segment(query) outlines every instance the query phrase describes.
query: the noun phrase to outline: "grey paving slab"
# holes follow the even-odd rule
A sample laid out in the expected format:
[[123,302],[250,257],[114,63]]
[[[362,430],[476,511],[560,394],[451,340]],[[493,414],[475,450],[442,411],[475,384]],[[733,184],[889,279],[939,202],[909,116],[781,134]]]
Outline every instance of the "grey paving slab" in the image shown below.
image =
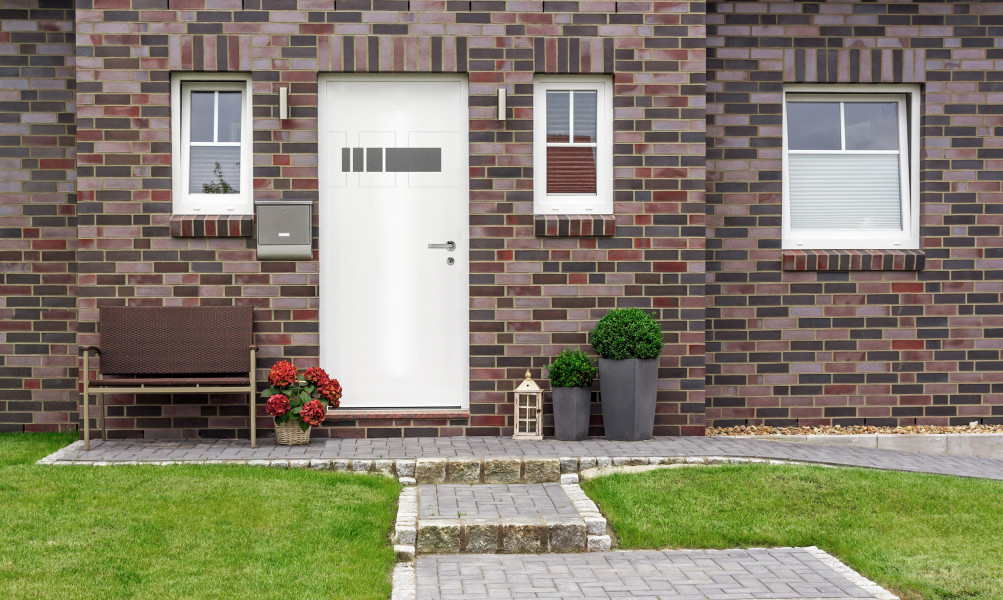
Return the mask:
[[460,484],[418,485],[419,520],[442,518],[490,519],[527,518],[580,518],[579,513],[559,483],[545,484]]
[[198,446],[201,460],[270,460],[309,457],[333,459],[370,459],[480,457],[693,457],[705,456],[737,457],[806,462],[997,479],[1003,479],[1003,459],[931,454],[880,449],[814,445],[719,437],[665,437],[635,442],[623,442],[598,439],[570,442],[553,440],[517,441],[507,437],[449,437],[445,438],[400,438],[356,440],[326,439],[315,440],[305,447],[278,446],[264,438],[254,450],[243,440],[144,441],[138,440],[92,441],[92,450],[85,452],[79,442],[63,450],[50,462],[69,463],[188,460],[199,460],[187,456],[187,452]]
[[417,600],[546,598],[603,600],[614,598],[707,599],[730,600],[770,599],[893,599],[893,595],[860,576],[817,548],[778,548],[743,550],[681,550],[610,552],[582,554],[507,555],[450,555],[418,556],[415,568],[415,586]]

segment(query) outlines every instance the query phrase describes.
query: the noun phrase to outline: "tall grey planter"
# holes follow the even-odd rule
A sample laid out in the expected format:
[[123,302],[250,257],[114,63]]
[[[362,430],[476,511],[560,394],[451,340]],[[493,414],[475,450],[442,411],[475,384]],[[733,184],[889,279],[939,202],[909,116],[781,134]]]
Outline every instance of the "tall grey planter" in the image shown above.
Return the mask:
[[578,387],[573,388],[561,387],[554,387],[552,393],[554,417],[555,437],[560,440],[579,441],[587,438],[589,425],[591,393],[590,388]]
[[652,438],[657,388],[657,359],[635,359],[615,360],[599,358],[599,374],[601,401],[606,439],[633,441]]

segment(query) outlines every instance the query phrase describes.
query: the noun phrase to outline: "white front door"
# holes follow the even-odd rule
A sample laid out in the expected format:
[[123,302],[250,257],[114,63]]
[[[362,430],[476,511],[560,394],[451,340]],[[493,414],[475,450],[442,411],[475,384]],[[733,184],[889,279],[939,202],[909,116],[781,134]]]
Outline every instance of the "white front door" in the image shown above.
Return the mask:
[[456,76],[342,75],[320,78],[319,96],[320,192],[319,215],[320,321],[320,364],[344,386],[343,407],[349,409],[467,408],[468,404],[468,120],[466,79]]

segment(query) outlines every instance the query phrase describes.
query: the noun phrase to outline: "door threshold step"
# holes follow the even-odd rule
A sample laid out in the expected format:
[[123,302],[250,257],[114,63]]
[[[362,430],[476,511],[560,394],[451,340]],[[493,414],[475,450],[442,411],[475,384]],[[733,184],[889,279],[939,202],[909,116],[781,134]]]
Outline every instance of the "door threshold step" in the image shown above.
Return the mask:
[[406,489],[402,495],[395,538],[399,556],[406,560],[408,554],[507,553],[573,552],[609,550],[610,539],[606,532],[606,520],[577,484],[543,483],[539,484],[426,484]]

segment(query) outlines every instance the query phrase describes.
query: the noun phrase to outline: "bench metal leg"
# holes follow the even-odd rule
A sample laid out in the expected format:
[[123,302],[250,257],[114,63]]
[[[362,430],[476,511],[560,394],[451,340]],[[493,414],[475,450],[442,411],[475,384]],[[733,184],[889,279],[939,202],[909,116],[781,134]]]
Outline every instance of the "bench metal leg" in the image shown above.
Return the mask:
[[255,349],[252,347],[250,351],[249,394],[250,416],[250,442],[251,448],[256,448],[256,400],[257,394],[255,376],[256,363],[255,356]]
[[101,409],[101,423],[102,441],[107,441],[107,430],[106,426],[107,410],[107,406],[105,396],[105,394],[99,394],[99,401]]
[[84,451],[90,450],[90,434],[89,411],[89,393],[88,384],[89,376],[88,351],[85,349],[83,357],[83,412],[84,434]]

